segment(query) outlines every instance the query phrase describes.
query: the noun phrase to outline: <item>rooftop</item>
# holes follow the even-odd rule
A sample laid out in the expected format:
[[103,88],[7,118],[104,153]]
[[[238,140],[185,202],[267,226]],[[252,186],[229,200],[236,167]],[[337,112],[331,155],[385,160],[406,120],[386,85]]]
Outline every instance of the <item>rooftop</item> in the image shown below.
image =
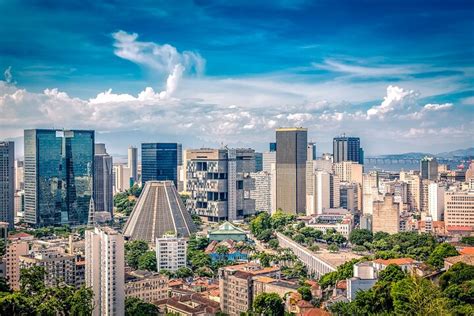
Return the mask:
[[461,249],[460,249],[459,253],[462,255],[474,255],[474,247],[465,247]]
[[210,232],[209,234],[211,235],[220,234],[246,234],[245,231],[235,226],[229,222],[226,221],[215,230]]
[[401,265],[414,264],[416,261],[414,259],[410,258],[398,258],[394,259],[377,259],[372,262],[385,265],[395,264],[393,265]]
[[474,265],[474,255],[472,254],[464,254],[462,255],[445,258],[445,261],[451,264],[455,264],[459,262],[462,262],[469,265]]

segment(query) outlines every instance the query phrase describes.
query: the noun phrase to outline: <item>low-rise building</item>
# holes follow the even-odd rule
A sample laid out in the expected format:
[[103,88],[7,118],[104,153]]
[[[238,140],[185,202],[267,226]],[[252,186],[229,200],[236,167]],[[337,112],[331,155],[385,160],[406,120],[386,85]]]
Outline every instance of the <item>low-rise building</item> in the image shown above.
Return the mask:
[[167,298],[169,289],[168,284],[168,277],[160,274],[147,271],[138,270],[125,274],[125,298],[135,297],[140,299],[146,302],[150,303]]
[[14,290],[19,290],[20,269],[19,262],[19,257],[28,254],[29,250],[29,242],[33,240],[33,236],[25,233],[19,233],[9,237],[8,240],[3,261],[5,265],[5,273],[4,271],[5,278],[10,287]]
[[186,266],[187,250],[187,238],[176,237],[176,235],[165,235],[160,238],[156,238],[156,246],[157,268],[158,273],[163,270],[174,272],[180,268]]
[[211,231],[208,233],[208,237],[211,242],[215,240],[216,241],[230,240],[237,241],[243,241],[247,240],[247,233],[243,230],[226,221],[218,227],[218,229]]
[[219,280],[220,304],[222,312],[232,315],[239,315],[240,313],[247,312],[252,305],[253,301],[253,286],[254,278],[260,276],[265,276],[280,279],[280,271],[279,267],[272,267],[264,268],[257,264],[253,263],[244,264],[229,266],[219,269]]
[[[226,260],[235,262],[236,261],[248,261],[248,251],[242,249],[237,246],[239,246],[236,241],[230,240],[224,240],[220,242],[214,240],[205,248],[205,253],[210,255],[212,260],[213,261]],[[219,253],[219,249],[224,246],[226,250],[227,248],[227,253]]]
[[198,293],[194,293],[190,292],[182,295],[169,297],[155,302],[153,303],[159,308],[160,314],[172,315],[189,316],[193,316],[214,315],[220,311],[220,307],[218,303],[214,301],[203,297]]
[[401,271],[408,272],[417,262],[417,261],[411,258],[398,258],[394,259],[377,259],[373,261],[373,264],[375,269],[377,273],[385,269],[388,265],[393,264],[398,266],[403,270]]
[[377,273],[374,267],[373,262],[360,262],[353,265],[354,270],[352,278],[347,279],[347,298],[350,302],[355,298],[358,291],[370,289],[377,281]]
[[451,257],[445,258],[444,262],[444,266],[445,270],[449,270],[453,265],[457,263],[462,262],[469,265],[474,265],[474,255],[472,254],[464,254],[460,255]]
[[262,293],[275,293],[279,295],[283,299],[287,293],[294,293],[298,291],[299,285],[297,282],[293,282],[285,281],[266,276],[258,276],[253,278],[253,300],[258,295]]

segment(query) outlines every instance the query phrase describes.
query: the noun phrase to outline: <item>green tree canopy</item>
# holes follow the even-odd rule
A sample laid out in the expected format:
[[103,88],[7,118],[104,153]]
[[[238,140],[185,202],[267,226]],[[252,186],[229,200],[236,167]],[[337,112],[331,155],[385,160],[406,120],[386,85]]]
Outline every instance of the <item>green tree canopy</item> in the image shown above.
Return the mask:
[[428,263],[437,268],[442,268],[444,264],[444,259],[448,257],[455,256],[459,255],[459,254],[455,247],[447,243],[442,243],[438,245],[437,245],[433,252],[430,254],[427,263]]
[[157,265],[156,252],[152,251],[148,251],[139,257],[138,262],[138,269],[143,270],[153,271],[157,271]]
[[284,315],[284,307],[283,300],[275,293],[262,293],[257,295],[253,303],[253,310],[256,314],[261,315],[276,316],[280,316]]
[[128,316],[148,316],[159,315],[159,312],[157,307],[153,304],[148,303],[138,298],[132,297],[130,298],[126,298],[125,301],[125,315]]
[[142,240],[134,240],[126,243],[125,244],[125,260],[128,266],[138,270],[139,258],[146,253],[149,249],[147,242]]
[[373,238],[372,232],[366,229],[354,229],[351,233],[350,232],[349,241],[353,244],[361,246],[365,244],[364,243],[368,242],[372,242]]
[[301,294],[303,300],[310,301],[311,301],[312,297],[311,288],[309,286],[305,285],[298,288],[298,293]]

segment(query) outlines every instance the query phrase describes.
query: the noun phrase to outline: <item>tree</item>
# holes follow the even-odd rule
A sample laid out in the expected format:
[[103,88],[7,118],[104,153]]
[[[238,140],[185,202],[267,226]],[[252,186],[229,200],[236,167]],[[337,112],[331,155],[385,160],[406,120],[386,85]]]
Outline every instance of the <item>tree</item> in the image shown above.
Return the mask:
[[441,296],[441,291],[433,283],[426,279],[424,279],[414,276],[403,279],[397,282],[392,286],[391,293],[395,313],[401,315],[438,315],[440,316],[449,314],[447,307],[447,300]]
[[44,282],[46,273],[44,268],[39,266],[35,266],[27,269],[20,269],[20,291],[25,295],[31,296],[40,293],[45,287]]
[[267,242],[273,237],[273,231],[270,229],[265,229],[261,231],[256,235],[256,237],[257,239],[262,241]]
[[147,252],[140,256],[138,260],[138,269],[143,270],[153,271],[157,271],[157,264],[156,253],[153,251],[147,251]]
[[259,315],[272,316],[277,316],[284,315],[284,309],[283,300],[275,293],[262,293],[257,295],[253,303],[253,311]]
[[260,234],[263,230],[272,228],[271,227],[271,223],[270,216],[267,212],[262,212],[252,219],[250,223],[250,229],[253,235],[256,236]]
[[208,267],[211,265],[212,261],[210,256],[204,252],[200,250],[197,250],[193,251],[189,251],[188,254],[188,260],[190,263],[192,268],[195,269],[203,267]]
[[271,238],[268,242],[268,245],[273,249],[277,249],[279,245],[278,239],[274,238],[272,240]]
[[25,295],[20,292],[16,292],[9,294],[0,297],[0,315],[10,315],[14,316],[27,315],[36,315],[35,307],[31,303],[31,298]]
[[141,316],[148,315],[152,316],[155,315],[159,315],[159,312],[157,307],[153,304],[148,303],[138,298],[135,297],[125,298],[125,315],[128,316]]
[[229,248],[227,246],[223,245],[218,245],[215,250],[216,254],[218,254],[219,258],[219,260],[226,260],[227,256],[229,252]]
[[139,258],[147,252],[149,248],[147,242],[142,240],[132,240],[134,241],[127,242],[125,245],[125,260],[128,266],[133,267],[131,268],[137,269],[138,267],[139,262]]
[[309,247],[309,251],[310,250],[314,252],[318,252],[320,249],[321,248],[317,245],[312,245]]
[[442,243],[438,245],[437,245],[433,252],[430,254],[427,263],[437,268],[442,268],[444,264],[444,259],[448,257],[455,256],[459,255],[459,254],[455,247],[447,243]]
[[309,286],[305,285],[298,288],[298,293],[301,294],[303,300],[310,301],[311,301],[312,297],[311,288]]
[[93,300],[94,294],[92,289],[82,286],[81,288],[74,292],[72,296],[69,299],[68,304],[70,307],[70,315],[91,315],[93,311],[94,307]]
[[270,220],[271,224],[271,228],[276,229],[274,230],[279,230],[287,225],[295,222],[296,220],[296,215],[283,212],[280,208],[271,216]]
[[474,246],[474,236],[465,236],[467,237],[462,237],[461,240],[462,243],[472,246]]
[[11,292],[11,290],[8,284],[5,279],[6,278],[0,277],[0,292]]
[[404,273],[400,267],[394,264],[390,264],[383,270],[379,273],[379,281],[383,281],[391,283],[396,282],[405,278],[406,274]]
[[361,253],[367,251],[367,248],[365,246],[357,245],[353,247],[352,246],[352,250],[357,253]]
[[328,249],[329,251],[335,253],[333,252],[338,252],[339,250],[339,246],[338,248],[337,244],[330,244],[328,247]]
[[350,233],[349,240],[352,244],[353,244],[361,246],[366,242],[372,242],[373,238],[372,232],[366,229],[355,229]]
[[390,234],[386,232],[380,231],[373,234],[373,241],[377,241],[379,240],[386,239],[391,236],[390,235]]
[[448,271],[441,275],[439,282],[441,289],[444,290],[452,285],[459,285],[467,281],[474,280],[474,266],[466,264],[462,262],[458,262],[451,267]]
[[193,275],[193,273],[191,269],[187,267],[180,267],[176,272],[175,274],[177,278],[184,278],[189,277]]

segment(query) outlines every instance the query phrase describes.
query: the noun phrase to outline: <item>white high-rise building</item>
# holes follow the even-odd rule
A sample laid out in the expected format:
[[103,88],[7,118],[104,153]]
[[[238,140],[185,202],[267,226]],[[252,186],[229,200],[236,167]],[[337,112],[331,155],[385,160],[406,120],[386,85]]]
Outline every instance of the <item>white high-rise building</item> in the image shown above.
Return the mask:
[[324,209],[337,208],[340,206],[339,183],[339,178],[331,172],[317,169],[318,164],[318,160],[307,162],[306,179],[306,215],[322,214]]
[[263,155],[263,171],[268,173],[269,175],[270,173],[271,185],[270,191],[271,197],[271,206],[270,208],[272,213],[276,211],[276,153],[275,151],[272,151],[268,152],[264,152]]
[[250,173],[250,175],[255,181],[255,185],[254,189],[250,191],[250,198],[255,200],[255,207],[256,211],[261,211],[269,213],[273,212],[272,211],[272,193],[271,195],[272,187],[272,179],[271,174],[264,171],[259,171],[261,172]]
[[434,182],[430,182],[428,186],[428,214],[432,216],[433,221],[441,221],[443,217],[444,213],[444,201],[445,187]]
[[123,192],[129,189],[130,189],[131,180],[131,176],[130,169],[126,165],[120,164],[114,164],[113,166],[114,184],[114,193]]
[[186,266],[187,244],[187,238],[176,237],[176,235],[165,235],[160,238],[156,238],[156,247],[157,267],[157,271],[165,270],[169,271],[174,272],[180,268]]
[[85,253],[86,261],[85,276],[86,286],[91,288],[94,293],[94,310],[93,315],[99,316],[124,315],[125,288],[124,281],[124,241],[123,236],[114,230],[108,227],[97,227],[93,230],[89,230],[85,232]]

